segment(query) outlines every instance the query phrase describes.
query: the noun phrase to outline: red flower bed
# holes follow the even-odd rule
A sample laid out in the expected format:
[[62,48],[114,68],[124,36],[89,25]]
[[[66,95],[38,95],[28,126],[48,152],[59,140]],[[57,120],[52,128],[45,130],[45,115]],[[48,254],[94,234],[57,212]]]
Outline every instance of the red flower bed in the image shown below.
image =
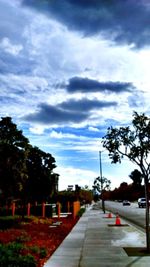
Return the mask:
[[[35,218],[35,219],[28,223],[20,223],[18,227],[19,228],[15,228],[3,231],[0,231],[0,243],[6,244],[10,242],[16,241],[20,242],[28,247],[37,247],[46,249],[47,253],[45,257],[41,259],[39,253],[38,253],[31,251],[30,252],[36,259],[38,263],[36,267],[42,267],[44,264],[53,253],[68,234],[71,230],[78,220],[78,218],[74,219],[71,217],[66,217],[68,218],[52,219],[39,219]],[[62,222],[59,226],[55,227],[49,227],[55,222],[61,221]],[[27,250],[23,253],[28,253],[29,251]]]

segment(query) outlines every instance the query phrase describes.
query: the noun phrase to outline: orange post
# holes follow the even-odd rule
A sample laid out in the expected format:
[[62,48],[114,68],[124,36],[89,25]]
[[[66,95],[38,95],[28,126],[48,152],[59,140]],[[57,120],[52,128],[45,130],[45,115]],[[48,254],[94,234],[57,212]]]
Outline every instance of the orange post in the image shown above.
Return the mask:
[[68,214],[70,211],[70,202],[68,200],[67,205]]
[[30,216],[30,210],[31,206],[29,202],[27,205],[27,216]]
[[15,214],[15,202],[13,202],[12,205],[12,216],[16,215]]
[[80,209],[80,202],[79,201],[75,201],[74,203],[73,201],[73,218],[75,218],[76,217],[78,212]]
[[57,210],[58,218],[60,218],[61,208],[59,201],[57,204]]
[[43,201],[42,206],[42,217],[45,217],[45,203]]

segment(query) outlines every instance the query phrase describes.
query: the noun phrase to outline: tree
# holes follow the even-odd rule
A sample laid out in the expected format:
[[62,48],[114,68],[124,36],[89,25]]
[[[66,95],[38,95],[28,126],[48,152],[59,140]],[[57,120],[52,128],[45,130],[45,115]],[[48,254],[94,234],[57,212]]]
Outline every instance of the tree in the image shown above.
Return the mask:
[[2,191],[3,198],[6,200],[21,197],[23,197],[24,184],[25,184],[28,177],[26,166],[26,160],[28,156],[29,146],[29,142],[27,138],[22,134],[22,131],[18,130],[16,124],[13,123],[10,117],[5,117],[1,119],[0,124],[0,178],[1,176],[0,183],[0,188]]
[[133,112],[133,118],[131,128],[129,126],[125,127],[116,128],[110,127],[107,130],[107,134],[103,138],[102,142],[104,147],[109,151],[109,157],[112,163],[120,163],[124,157],[127,157],[130,161],[138,166],[144,179],[145,190],[146,204],[146,213],[145,217],[146,223],[146,238],[147,250],[150,251],[150,245],[149,222],[149,198],[148,185],[150,177],[150,164],[149,160],[150,146],[150,119],[144,114],[139,115],[137,112]]
[[136,169],[134,171],[133,170],[129,176],[132,180],[134,185],[141,186],[142,181],[143,177],[140,171]]
[[83,204],[91,204],[92,200],[93,200],[93,196],[92,192],[89,188],[88,185],[85,185],[83,188],[82,186],[79,192],[79,199],[82,205]]
[[102,177],[98,177],[96,178],[95,178],[93,187],[94,191],[97,195],[98,192],[101,196],[102,202],[102,207],[104,214],[105,212],[105,210],[104,197],[103,198],[105,190],[109,190],[110,188],[111,181],[104,177],[100,178]]
[[93,188],[94,189],[100,193],[101,193],[102,190],[109,190],[110,188],[111,181],[104,177],[102,177],[102,180],[100,177],[96,177],[98,178],[95,178]]
[[29,178],[26,185],[26,193],[29,199],[33,201],[43,201],[48,200],[46,199],[54,194],[52,193],[56,193],[57,189],[58,181],[58,174],[53,173],[53,169],[56,167],[55,162],[55,160],[50,153],[47,153],[41,150],[37,147],[30,147],[30,149],[27,161],[27,166],[28,174]]

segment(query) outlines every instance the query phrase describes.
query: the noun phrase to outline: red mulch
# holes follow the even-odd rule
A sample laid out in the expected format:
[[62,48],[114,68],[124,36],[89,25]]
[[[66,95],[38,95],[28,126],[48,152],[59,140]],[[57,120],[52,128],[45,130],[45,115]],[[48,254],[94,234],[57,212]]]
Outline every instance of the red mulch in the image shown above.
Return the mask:
[[[41,259],[39,255],[36,253],[30,252],[36,259],[38,263],[36,267],[42,267],[46,261],[47,261],[71,230],[78,220],[78,218],[74,219],[71,217],[66,217],[68,218],[45,219],[47,220],[42,219],[38,219],[34,220],[29,223],[25,223],[21,224],[18,228],[9,229],[4,231],[0,231],[0,243],[6,244],[7,243],[11,242],[16,241],[16,238],[22,237],[23,241],[22,243],[29,247],[30,246],[37,246],[40,248],[45,248],[47,252],[47,256],[45,258]],[[50,228],[50,225],[56,221],[60,221],[63,223],[58,226],[54,228]]]

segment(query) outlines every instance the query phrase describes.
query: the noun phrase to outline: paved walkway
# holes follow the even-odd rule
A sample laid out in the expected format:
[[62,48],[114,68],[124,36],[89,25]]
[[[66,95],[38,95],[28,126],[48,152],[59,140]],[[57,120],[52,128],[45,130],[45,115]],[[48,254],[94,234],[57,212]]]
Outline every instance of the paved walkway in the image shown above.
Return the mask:
[[69,234],[50,258],[43,267],[150,267],[150,256],[128,256],[125,250],[125,248],[129,247],[138,248],[140,247],[145,248],[145,234],[131,225],[121,219],[121,223],[124,226],[116,226],[116,217],[114,214],[112,218],[108,218],[108,214],[104,214],[101,210],[93,206],[89,207],[84,214],[77,223]]

